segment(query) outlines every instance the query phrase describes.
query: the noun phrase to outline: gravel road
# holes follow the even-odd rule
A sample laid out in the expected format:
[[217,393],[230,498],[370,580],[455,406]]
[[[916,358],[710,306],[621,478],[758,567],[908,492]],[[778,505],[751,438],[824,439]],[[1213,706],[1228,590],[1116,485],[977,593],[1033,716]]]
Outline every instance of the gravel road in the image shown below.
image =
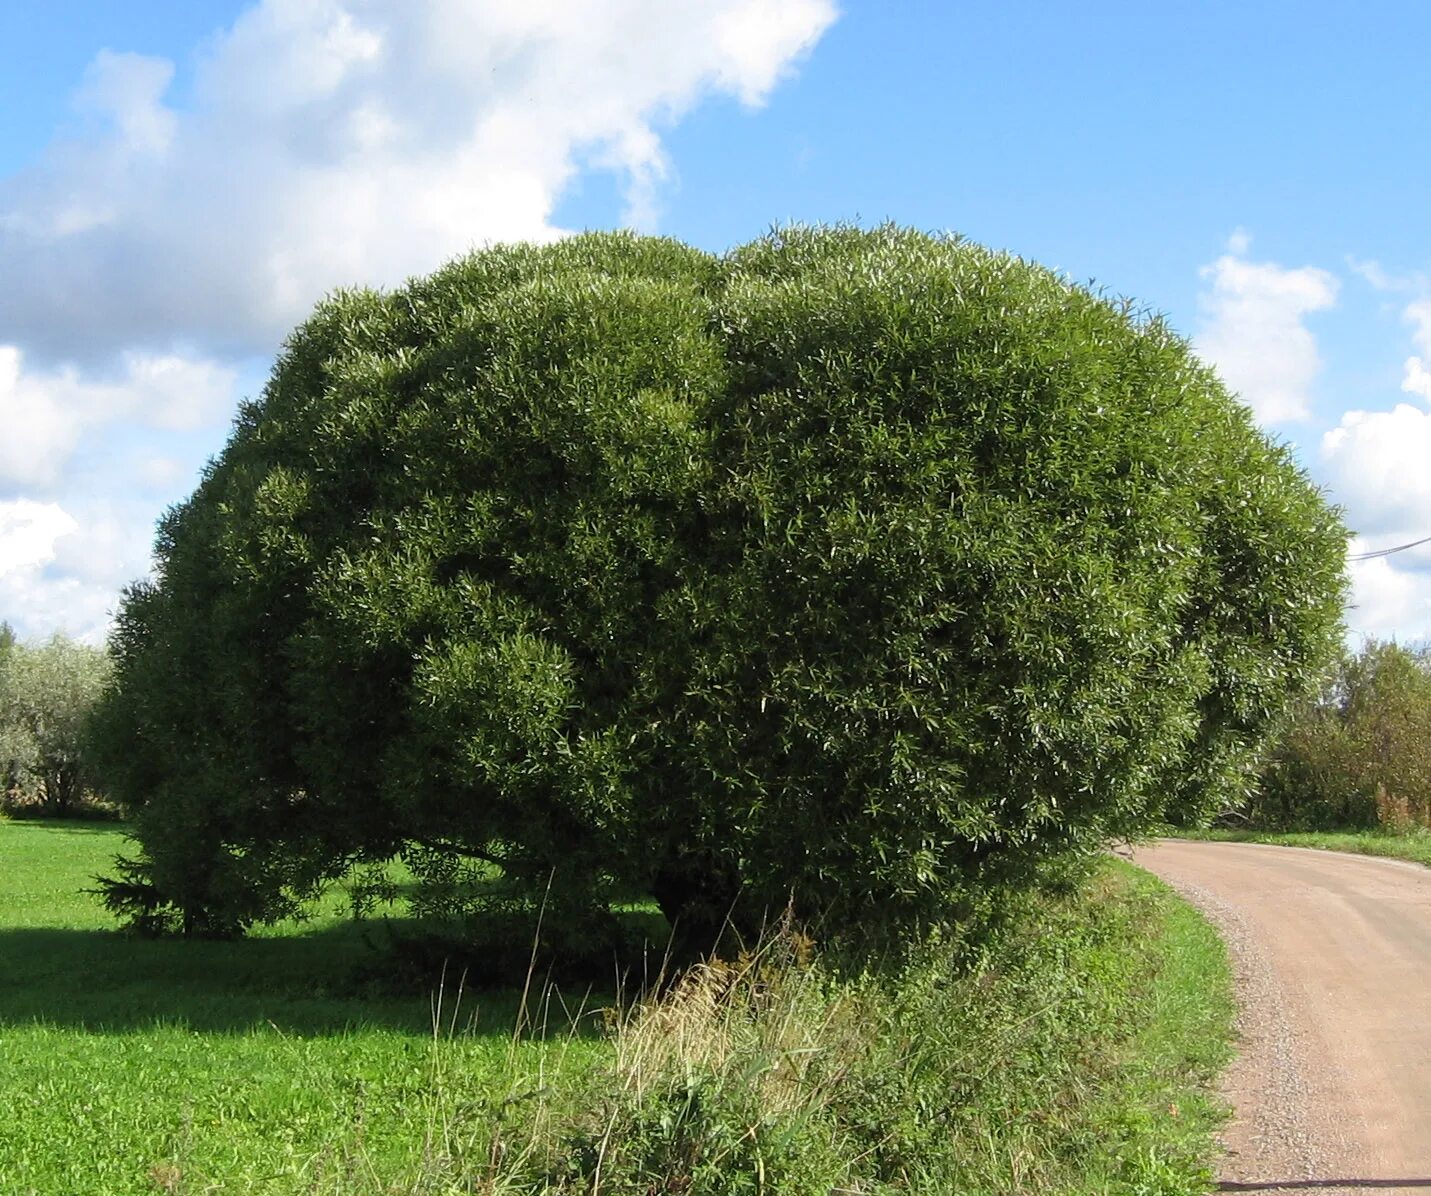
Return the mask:
[[1362,856],[1265,845],[1165,841],[1135,849],[1133,860],[1169,882],[1202,909],[1219,928],[1230,950],[1239,996],[1239,1055],[1224,1077],[1223,1092],[1236,1112],[1225,1134],[1219,1191],[1339,1194],[1431,1194],[1431,871],[1417,865]]

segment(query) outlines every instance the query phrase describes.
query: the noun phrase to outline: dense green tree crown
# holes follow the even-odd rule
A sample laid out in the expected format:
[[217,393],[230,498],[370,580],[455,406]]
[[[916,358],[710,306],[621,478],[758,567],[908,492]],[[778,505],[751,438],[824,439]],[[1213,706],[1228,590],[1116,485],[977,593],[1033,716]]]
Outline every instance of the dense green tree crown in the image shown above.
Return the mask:
[[634,888],[691,917],[786,903],[838,926],[936,924],[993,884],[1146,828],[1167,813],[1210,810],[1241,784],[1268,725],[1332,648],[1339,621],[1345,532],[1316,490],[1167,327],[1016,258],[902,229],[785,230],[717,258],[667,240],[609,233],[479,252],[397,292],[337,294],[291,337],[261,400],[243,411],[227,449],[158,535],[158,581],[129,592],[114,635],[120,675],[107,713],[115,789],[134,810],[155,884],[184,906],[240,922],[274,907],[275,894],[408,843],[494,858],[518,881],[588,904]]

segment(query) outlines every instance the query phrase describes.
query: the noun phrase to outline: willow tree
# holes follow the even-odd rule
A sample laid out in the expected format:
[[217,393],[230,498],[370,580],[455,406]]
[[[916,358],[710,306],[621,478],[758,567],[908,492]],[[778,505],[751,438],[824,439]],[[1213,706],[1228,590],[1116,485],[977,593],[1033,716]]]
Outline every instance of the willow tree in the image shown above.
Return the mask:
[[950,237],[844,228],[784,230],[719,257],[664,239],[608,234],[481,251],[396,291],[336,294],[292,335],[260,400],[243,409],[226,450],[158,534],[156,580],[128,593],[113,640],[119,673],[107,714],[115,788],[133,812],[144,853],[133,874],[198,928],[231,929],[270,914],[315,880],[407,846],[437,860],[488,859],[518,888],[580,911],[641,891],[691,926],[786,905],[832,929],[915,931],[960,916],[1001,885],[1025,883],[1167,816],[1214,809],[1242,785],[1269,723],[1314,674],[1338,637],[1344,534],[1335,511],[1169,327],[1025,261]]

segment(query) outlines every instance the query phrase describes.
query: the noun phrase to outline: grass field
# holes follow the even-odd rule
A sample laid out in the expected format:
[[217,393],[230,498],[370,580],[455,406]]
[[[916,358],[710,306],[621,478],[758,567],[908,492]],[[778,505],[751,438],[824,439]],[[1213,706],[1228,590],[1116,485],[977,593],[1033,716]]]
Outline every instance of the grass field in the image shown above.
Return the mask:
[[[437,1032],[430,997],[390,997],[350,980],[367,949],[336,901],[305,923],[272,928],[235,943],[144,941],[117,935],[86,888],[124,842],[115,827],[0,821],[0,1196],[238,1193],[266,1196],[568,1192],[614,1196],[818,1193],[1008,1192],[1190,1196],[1205,1189],[1216,1110],[1206,1091],[1228,1050],[1231,1004],[1223,949],[1204,920],[1147,874],[1110,860],[1091,890],[1075,900],[1047,903],[1023,934],[1010,935],[967,974],[939,964],[900,987],[792,973],[789,983],[755,975],[749,1005],[696,1002],[624,1022],[613,1040],[593,1016],[551,1018],[550,1037],[513,1036],[519,993],[448,994]],[[594,1182],[579,1161],[597,1137],[610,1165]],[[654,1049],[664,1062],[629,1071],[622,1060]],[[807,1090],[787,1087],[791,1067],[815,1080]],[[769,997],[786,986],[795,997],[787,1007]],[[708,1054],[688,1055],[687,1032]],[[512,1152],[493,1163],[497,1140]]]
[[1250,842],[1303,847],[1400,859],[1431,867],[1431,831],[1419,831],[1407,834],[1390,834],[1373,830],[1350,832],[1273,832],[1219,829],[1193,833],[1179,829],[1171,832],[1175,836],[1217,841]]
[[448,994],[437,1041],[430,997],[394,998],[357,990],[347,978],[365,953],[359,931],[334,908],[301,925],[279,926],[234,943],[143,941],[119,936],[94,898],[81,892],[123,846],[122,833],[111,826],[0,821],[0,1194],[125,1196],[154,1192],[337,1193],[368,1186],[376,1173],[399,1182],[424,1170],[432,1153],[454,1145],[441,1139],[454,1110],[436,1099],[456,1093],[502,1097],[509,1075],[586,1065],[607,1050],[593,1026],[569,1035],[565,1021],[547,1046],[526,1038],[510,1059],[519,993]]

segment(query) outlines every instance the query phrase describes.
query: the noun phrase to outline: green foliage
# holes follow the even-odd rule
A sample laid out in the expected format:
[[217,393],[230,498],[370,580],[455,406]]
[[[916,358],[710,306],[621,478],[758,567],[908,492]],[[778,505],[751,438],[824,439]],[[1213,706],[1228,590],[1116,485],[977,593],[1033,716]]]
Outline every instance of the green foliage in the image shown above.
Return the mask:
[[1344,653],[1321,693],[1296,705],[1264,764],[1257,789],[1245,812],[1253,824],[1273,831],[1379,827],[1392,832],[1431,827],[1431,652],[1410,650],[1395,643],[1369,640],[1358,653]]
[[1189,838],[1236,842],[1252,842],[1301,847],[1405,860],[1431,867],[1431,828],[1413,828],[1408,831],[1359,830],[1337,831],[1274,831],[1240,828],[1213,827],[1206,830],[1185,833]]
[[902,229],[784,230],[718,259],[667,240],[607,234],[480,252],[391,294],[338,294],[291,337],[261,401],[243,410],[226,451],[159,530],[156,583],[131,590],[116,622],[117,683],[104,720],[114,787],[133,814],[151,884],[209,926],[242,928],[322,878],[413,845],[487,862],[565,921],[646,892],[690,933],[711,934],[727,915],[744,930],[791,901],[801,919],[833,931],[910,933],[987,909],[1000,884],[1027,884],[1171,813],[1197,818],[1242,785],[1265,730],[1335,642],[1344,532],[1315,489],[1167,327],[1016,258]]
[[65,816],[78,812],[84,798],[97,784],[89,738],[91,716],[111,673],[107,652],[57,636],[41,647],[15,643],[12,636],[0,654],[0,771],[5,773],[11,803],[33,803],[47,816]]

